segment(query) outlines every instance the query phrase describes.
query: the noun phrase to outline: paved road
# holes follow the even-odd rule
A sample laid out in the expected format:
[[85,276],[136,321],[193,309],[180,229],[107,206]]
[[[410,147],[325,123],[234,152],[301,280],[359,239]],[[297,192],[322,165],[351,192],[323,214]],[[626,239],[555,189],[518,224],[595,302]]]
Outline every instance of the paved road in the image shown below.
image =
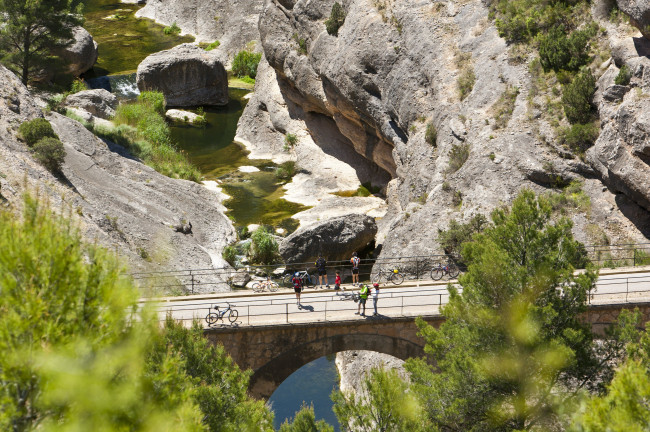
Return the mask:
[[[247,290],[228,293],[167,298],[160,302],[154,303],[162,319],[169,312],[174,319],[182,320],[188,324],[195,318],[204,319],[212,305],[218,305],[222,308],[227,307],[227,302],[231,303],[239,313],[234,325],[269,325],[306,322],[372,319],[373,304],[372,299],[368,299],[366,313],[366,317],[355,315],[358,305],[350,299],[345,301],[344,294],[352,292],[352,286],[346,286],[346,291],[338,292],[331,290],[306,290],[301,297],[301,308],[297,305],[293,290],[281,288],[278,292],[257,294]],[[430,281],[408,281],[398,287],[382,286],[378,306],[379,315],[386,317],[426,315],[425,316],[439,315],[440,307],[448,302],[447,281],[436,282]],[[650,268],[637,268],[632,269],[604,270],[599,277],[590,303],[597,304],[640,302],[650,302]],[[231,325],[227,320],[223,325]]]

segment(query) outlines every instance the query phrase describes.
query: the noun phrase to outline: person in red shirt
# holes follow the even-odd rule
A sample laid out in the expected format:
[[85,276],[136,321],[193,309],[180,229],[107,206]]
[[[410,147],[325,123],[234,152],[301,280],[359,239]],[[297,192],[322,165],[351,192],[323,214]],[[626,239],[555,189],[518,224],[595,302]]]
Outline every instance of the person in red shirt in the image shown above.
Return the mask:
[[300,308],[300,297],[302,289],[302,281],[300,277],[299,278],[299,273],[295,272],[294,277],[292,279],[293,286],[297,301],[297,304]]
[[335,285],[335,290],[340,290],[341,288],[341,282],[340,271],[337,270],[336,272]]

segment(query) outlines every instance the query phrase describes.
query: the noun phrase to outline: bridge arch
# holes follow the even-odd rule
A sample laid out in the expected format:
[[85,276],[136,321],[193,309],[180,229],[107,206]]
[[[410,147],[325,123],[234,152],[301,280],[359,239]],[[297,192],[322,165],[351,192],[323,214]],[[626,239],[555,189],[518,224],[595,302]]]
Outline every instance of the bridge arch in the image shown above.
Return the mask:
[[281,353],[262,366],[253,373],[249,386],[249,392],[253,397],[268,399],[281,383],[301,367],[321,357],[343,351],[354,350],[365,350],[388,354],[403,360],[412,357],[420,357],[424,355],[423,344],[417,344],[410,340],[379,334],[354,333],[356,334],[339,334],[312,341],[295,346],[285,347],[286,351]]

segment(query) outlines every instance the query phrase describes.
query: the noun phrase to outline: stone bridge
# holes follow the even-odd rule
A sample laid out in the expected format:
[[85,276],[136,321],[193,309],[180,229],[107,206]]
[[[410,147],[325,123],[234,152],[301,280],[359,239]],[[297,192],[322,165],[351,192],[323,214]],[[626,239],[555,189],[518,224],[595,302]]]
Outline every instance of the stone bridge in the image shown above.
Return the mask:
[[[279,385],[294,372],[304,365],[323,356],[347,350],[367,350],[388,354],[400,359],[423,356],[424,341],[416,335],[418,331],[414,317],[396,317],[373,319],[232,327],[205,330],[205,335],[213,343],[220,343],[242,369],[252,369],[254,373],[250,382],[250,395],[259,398],[268,398]],[[588,311],[583,318],[589,323],[597,334],[604,335],[604,329],[615,322],[622,309],[640,308],[643,323],[650,321],[650,303],[628,303],[608,305],[591,305]],[[422,318],[437,328],[445,319],[438,314]]]

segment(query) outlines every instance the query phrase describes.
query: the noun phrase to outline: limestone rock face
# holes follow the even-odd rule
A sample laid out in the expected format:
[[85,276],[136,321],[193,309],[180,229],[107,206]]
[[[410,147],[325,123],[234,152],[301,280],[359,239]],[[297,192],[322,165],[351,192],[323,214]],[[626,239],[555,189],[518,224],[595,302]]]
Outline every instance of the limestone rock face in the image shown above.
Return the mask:
[[331,219],[302,228],[285,238],[280,245],[279,251],[285,262],[290,263],[314,263],[321,252],[327,260],[332,261],[349,259],[353,252],[361,250],[373,241],[377,231],[377,227],[373,218],[365,215],[354,214]]
[[98,46],[88,31],[81,27],[76,27],[73,31],[74,41],[71,45],[67,47],[60,53],[61,57],[69,63],[69,73],[77,76],[91,69],[97,61],[98,55]]
[[143,60],[137,68],[137,84],[140,91],[151,90],[161,91],[164,95],[168,106],[187,107],[205,105],[225,105],[228,101],[228,83],[226,71],[220,57],[214,53],[207,52],[195,45],[189,44],[183,44],[171,49],[152,54]]
[[259,41],[258,22],[264,0],[148,0],[145,6],[137,12],[135,16],[149,18],[166,25],[177,24],[184,33],[195,35],[198,41],[212,42],[216,40],[220,41],[219,51],[226,53],[229,58],[233,57],[235,53],[243,49],[252,41]]
[[108,119],[112,118],[115,114],[118,103],[117,97],[108,91],[103,89],[96,89],[94,90],[87,90],[76,93],[67,97],[65,101],[65,106],[80,108],[99,118]]
[[618,5],[619,9],[630,17],[630,22],[639,29],[644,36],[648,39],[650,39],[650,3],[646,0],[616,0]]
[[175,109],[171,109],[166,111],[165,115],[168,120],[176,122],[193,123],[202,118],[201,116],[193,112]]

